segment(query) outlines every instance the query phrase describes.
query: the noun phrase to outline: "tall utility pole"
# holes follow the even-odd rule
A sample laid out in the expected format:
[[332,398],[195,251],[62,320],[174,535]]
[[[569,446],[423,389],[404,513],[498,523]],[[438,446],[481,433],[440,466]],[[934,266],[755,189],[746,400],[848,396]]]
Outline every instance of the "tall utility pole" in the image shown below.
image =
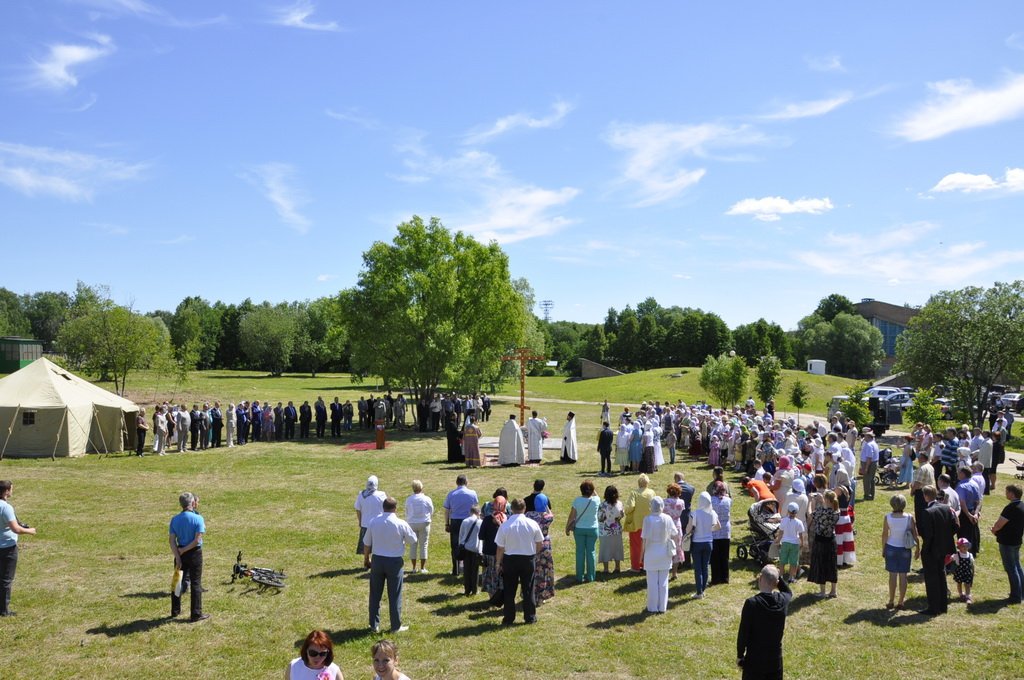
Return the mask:
[[550,322],[550,311],[553,307],[554,303],[550,300],[544,300],[539,303],[541,308],[543,311],[543,317],[545,322]]

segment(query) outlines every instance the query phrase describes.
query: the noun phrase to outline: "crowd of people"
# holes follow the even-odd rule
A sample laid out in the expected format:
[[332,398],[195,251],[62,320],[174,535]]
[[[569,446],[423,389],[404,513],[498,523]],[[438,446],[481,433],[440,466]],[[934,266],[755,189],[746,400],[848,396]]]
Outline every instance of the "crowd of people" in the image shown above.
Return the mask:
[[[738,660],[746,677],[754,659],[781,668],[781,652],[765,652],[764,630],[780,630],[795,582],[805,577],[821,598],[837,598],[840,569],[857,563],[854,530],[857,504],[876,499],[875,474],[890,471],[893,489],[881,529],[881,551],[889,581],[887,609],[904,610],[912,561],[920,558],[928,605],[922,614],[939,615],[949,608],[947,575],[953,575],[959,600],[971,605],[975,567],[981,547],[981,516],[985,498],[998,490],[995,470],[1003,456],[1011,423],[1000,413],[988,430],[950,427],[940,433],[919,422],[903,440],[897,457],[880,449],[870,428],[859,429],[841,414],[802,427],[792,418],[776,419],[771,406],[759,411],[750,399],[745,406],[727,410],[698,405],[647,403],[618,415],[618,431],[611,429],[608,403],[603,405],[596,449],[601,458],[601,476],[631,475],[636,484],[596,486],[592,478],[581,481],[577,497],[565,505],[565,534],[575,541],[575,564],[568,569],[577,585],[596,581],[599,571],[618,574],[628,555],[630,573],[646,575],[646,612],[665,613],[669,605],[669,585],[683,567],[692,567],[695,600],[704,598],[712,586],[729,583],[733,491],[751,495],[750,526],[768,526],[764,562],[775,562],[759,574],[759,593],[744,604],[738,641]],[[530,494],[497,487],[484,503],[461,473],[442,503],[451,572],[468,598],[484,592],[490,605],[502,608],[502,625],[514,625],[518,600],[527,625],[537,622],[537,607],[557,596],[552,529],[559,511],[545,492],[545,480],[535,479]],[[369,574],[368,625],[375,634],[381,630],[380,607],[386,593],[391,633],[407,631],[401,612],[406,553],[413,573],[426,573],[435,505],[420,480],[412,480],[399,518],[399,504],[371,474],[353,502],[359,529],[357,549]],[[227,446],[293,438],[297,421],[301,437],[308,437],[312,421],[321,438],[330,412],[333,435],[351,426],[352,407],[336,399],[329,406],[318,398],[314,406],[253,404],[159,406],[153,418],[155,452],[220,446],[225,430]],[[180,615],[182,595],[191,589],[190,621],[209,619],[202,606],[202,544],[206,529],[196,495],[184,492],[169,531],[170,548],[183,585],[172,594],[171,616]],[[1021,484],[1011,483],[1003,488],[1008,503],[991,526],[1010,585],[1009,602],[1018,605],[1024,597],[1024,577],[1019,556],[1024,526]],[[0,480],[0,615],[8,617],[19,536],[36,531],[17,522],[10,501],[13,483]],[[472,399],[441,399],[439,419],[457,433],[458,456],[471,468],[480,465],[478,416],[485,422],[490,413]],[[510,416],[499,440],[499,463],[542,462],[548,424],[535,410],[524,428]],[[314,630],[288,669],[287,677],[341,678],[333,663],[329,636]],[[713,480],[703,489],[695,488],[678,469],[663,490],[652,487],[651,473],[684,459],[711,466]],[[368,400],[359,417],[402,428],[401,395],[389,405],[388,399]],[[395,645],[383,639],[374,646],[374,666],[380,678],[399,677]],[[575,412],[569,412],[563,429],[562,460],[577,461]],[[725,477],[730,469],[741,481],[733,490]],[[140,431],[149,424],[140,414]]]

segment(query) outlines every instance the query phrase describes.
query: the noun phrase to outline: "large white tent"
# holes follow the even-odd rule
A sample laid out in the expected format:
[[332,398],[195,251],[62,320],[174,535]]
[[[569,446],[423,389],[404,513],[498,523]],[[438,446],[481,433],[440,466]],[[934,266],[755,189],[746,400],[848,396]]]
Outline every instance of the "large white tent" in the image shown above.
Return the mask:
[[53,363],[44,357],[0,380],[0,457],[55,457],[80,456],[89,453],[108,453],[134,447],[136,436],[135,420],[140,407],[132,402],[96,386]]

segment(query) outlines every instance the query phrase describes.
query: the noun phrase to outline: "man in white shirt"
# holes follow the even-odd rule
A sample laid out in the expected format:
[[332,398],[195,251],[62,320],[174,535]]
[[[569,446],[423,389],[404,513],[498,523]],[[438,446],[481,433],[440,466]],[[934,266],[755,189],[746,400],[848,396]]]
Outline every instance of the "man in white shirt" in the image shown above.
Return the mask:
[[515,599],[517,586],[521,588],[525,623],[531,624],[536,622],[536,607],[534,597],[534,582],[535,556],[543,547],[543,534],[537,522],[525,516],[525,501],[515,497],[510,504],[512,515],[500,526],[494,539],[497,547],[496,560],[503,575],[504,589],[504,613],[501,625],[510,626],[515,622]]
[[863,438],[860,454],[860,473],[863,477],[864,491],[864,500],[874,500],[875,494],[875,483],[880,451],[872,430],[865,428],[862,434]]
[[403,559],[406,546],[416,541],[415,535],[408,523],[395,515],[397,501],[389,496],[383,501],[383,513],[371,520],[364,537],[364,566],[370,569],[369,620],[370,629],[375,633],[379,632],[380,602],[386,584],[388,594],[390,623],[392,633],[408,630],[401,622],[402,593],[404,580]]

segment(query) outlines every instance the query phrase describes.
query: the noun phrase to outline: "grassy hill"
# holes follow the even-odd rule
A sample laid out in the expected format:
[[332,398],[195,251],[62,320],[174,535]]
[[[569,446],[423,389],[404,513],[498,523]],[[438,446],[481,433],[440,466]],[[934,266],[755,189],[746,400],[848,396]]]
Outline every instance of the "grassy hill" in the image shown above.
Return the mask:
[[[527,396],[595,402],[607,401],[616,403],[637,404],[643,401],[674,401],[681,398],[688,403],[710,398],[698,385],[700,367],[656,369],[613,377],[571,381],[558,377],[527,377]],[[789,401],[789,393],[794,382],[800,379],[808,389],[808,406],[805,411],[823,413],[832,396],[846,394],[861,382],[839,377],[812,375],[805,372],[788,370],[783,372],[782,388],[776,399],[777,411],[796,411]],[[519,385],[505,384],[504,394],[513,394]],[[748,394],[753,394],[751,381]]]

